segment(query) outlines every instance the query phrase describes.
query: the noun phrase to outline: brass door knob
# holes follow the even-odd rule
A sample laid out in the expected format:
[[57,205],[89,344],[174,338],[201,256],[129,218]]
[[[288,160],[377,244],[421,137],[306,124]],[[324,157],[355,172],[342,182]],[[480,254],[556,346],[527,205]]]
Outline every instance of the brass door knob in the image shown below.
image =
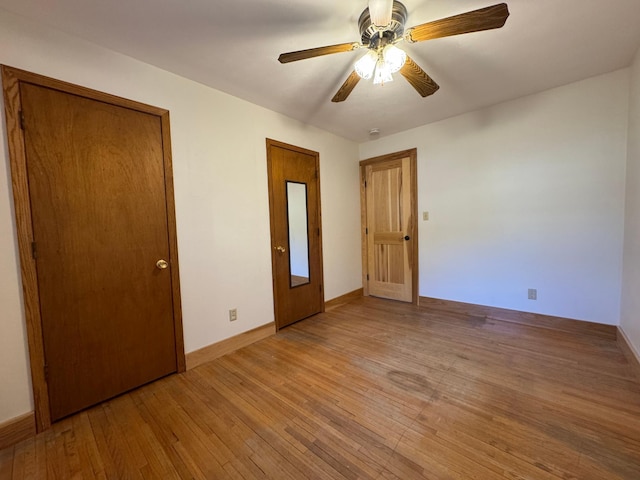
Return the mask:
[[285,247],[281,246],[277,246],[273,248],[280,253],[285,253],[286,251]]
[[156,262],[156,266],[157,268],[162,270],[168,268],[169,265],[167,261],[163,259],[161,259]]

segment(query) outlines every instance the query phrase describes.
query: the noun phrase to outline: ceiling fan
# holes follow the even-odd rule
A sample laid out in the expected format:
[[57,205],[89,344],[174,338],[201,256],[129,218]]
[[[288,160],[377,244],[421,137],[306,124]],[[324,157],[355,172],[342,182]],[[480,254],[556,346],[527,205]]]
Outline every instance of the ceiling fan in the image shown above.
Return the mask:
[[467,33],[499,28],[504,25],[509,15],[508,6],[503,3],[430,22],[415,26],[405,31],[405,24],[407,17],[407,8],[398,0],[369,0],[368,8],[363,11],[358,21],[361,38],[361,42],[339,44],[285,53],[281,54],[278,59],[280,63],[287,63],[314,57],[366,48],[368,52],[355,63],[354,70],[333,97],[331,102],[342,102],[347,98],[360,80],[373,78],[375,84],[382,84],[393,80],[392,74],[398,72],[407,80],[422,97],[430,96],[440,88],[404,51],[395,46],[403,40],[412,43]]

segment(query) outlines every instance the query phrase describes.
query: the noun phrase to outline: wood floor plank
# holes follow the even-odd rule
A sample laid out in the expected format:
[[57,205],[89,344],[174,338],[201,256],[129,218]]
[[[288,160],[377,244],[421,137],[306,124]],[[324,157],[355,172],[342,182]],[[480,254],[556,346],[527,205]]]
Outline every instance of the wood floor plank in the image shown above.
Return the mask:
[[105,479],[106,475],[101,455],[96,442],[87,413],[83,412],[70,418],[76,437],[80,439],[78,450],[85,478],[94,478]]
[[181,374],[167,377],[55,424],[52,429],[0,452],[0,479],[17,479],[252,479],[501,480],[637,480],[640,476],[640,380],[613,337],[570,322],[560,322],[558,331],[553,329],[553,319],[545,318],[542,329],[528,322],[525,315],[508,322],[455,309],[429,308],[365,297],[354,300],[282,330],[275,335]]
[[194,422],[186,413],[178,401],[171,395],[167,383],[163,381],[156,385],[156,397],[167,413],[165,419],[170,426],[171,430],[177,441],[172,445],[175,450],[189,468],[189,472],[197,478],[225,478],[224,469],[216,453],[215,449],[211,448],[211,443],[201,428],[199,422]]
[[203,478],[197,476],[195,472],[189,469],[183,458],[179,455],[177,445],[179,440],[175,435],[168,423],[168,410],[174,406],[163,404],[158,400],[156,393],[164,381],[164,380],[134,391],[130,394],[138,410],[141,419],[148,428],[150,438],[160,446],[161,450],[158,454],[162,456],[164,461],[169,462],[177,474],[179,478]]
[[28,460],[25,458],[28,447],[27,442],[23,442],[15,446],[13,457],[13,468],[12,477],[8,476],[7,478],[22,478],[26,476],[26,464]]
[[13,469],[14,459],[15,447],[11,446],[0,451],[0,478],[5,479],[9,479],[13,478]]
[[[46,469],[38,470],[42,468],[43,462],[38,462],[38,453],[37,442],[42,441],[42,437],[38,438],[33,437],[15,446],[14,455],[14,471],[13,476],[16,478],[39,478],[37,475],[44,476]],[[19,456],[23,456],[23,460],[22,471],[18,471],[19,467],[16,460]],[[0,478],[5,478],[1,474]]]

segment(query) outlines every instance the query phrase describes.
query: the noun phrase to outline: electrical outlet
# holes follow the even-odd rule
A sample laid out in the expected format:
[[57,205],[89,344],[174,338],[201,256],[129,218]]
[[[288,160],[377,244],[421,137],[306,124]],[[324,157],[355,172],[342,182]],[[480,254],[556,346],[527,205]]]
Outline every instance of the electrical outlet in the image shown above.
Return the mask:
[[233,309],[229,310],[229,320],[232,322],[237,320],[237,309]]
[[537,300],[537,289],[528,289],[528,299],[531,300]]
[[423,214],[423,221],[428,221],[429,219],[429,213],[428,211],[424,211]]

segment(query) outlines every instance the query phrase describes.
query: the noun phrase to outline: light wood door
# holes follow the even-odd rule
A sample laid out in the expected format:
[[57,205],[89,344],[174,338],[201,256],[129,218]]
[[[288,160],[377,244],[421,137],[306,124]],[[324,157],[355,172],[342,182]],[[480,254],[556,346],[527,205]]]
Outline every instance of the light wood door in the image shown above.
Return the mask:
[[31,210],[33,258],[35,264],[44,357],[44,366],[51,420],[56,420],[176,371],[184,360],[180,333],[176,332],[174,293],[179,293],[172,270],[177,273],[177,256],[172,254],[169,231],[172,224],[172,205],[168,204],[165,161],[168,136],[163,131],[161,118],[156,115],[48,87],[24,82],[19,85],[29,200]]
[[366,266],[365,280],[366,286],[365,293],[374,296],[408,302],[417,301],[417,230],[415,226],[415,176],[413,172],[415,160],[410,151],[401,153],[362,162],[363,185],[364,254],[363,262]]
[[267,139],[267,153],[271,230],[274,305],[276,326],[279,329],[324,310],[319,177],[319,154],[315,152]]

